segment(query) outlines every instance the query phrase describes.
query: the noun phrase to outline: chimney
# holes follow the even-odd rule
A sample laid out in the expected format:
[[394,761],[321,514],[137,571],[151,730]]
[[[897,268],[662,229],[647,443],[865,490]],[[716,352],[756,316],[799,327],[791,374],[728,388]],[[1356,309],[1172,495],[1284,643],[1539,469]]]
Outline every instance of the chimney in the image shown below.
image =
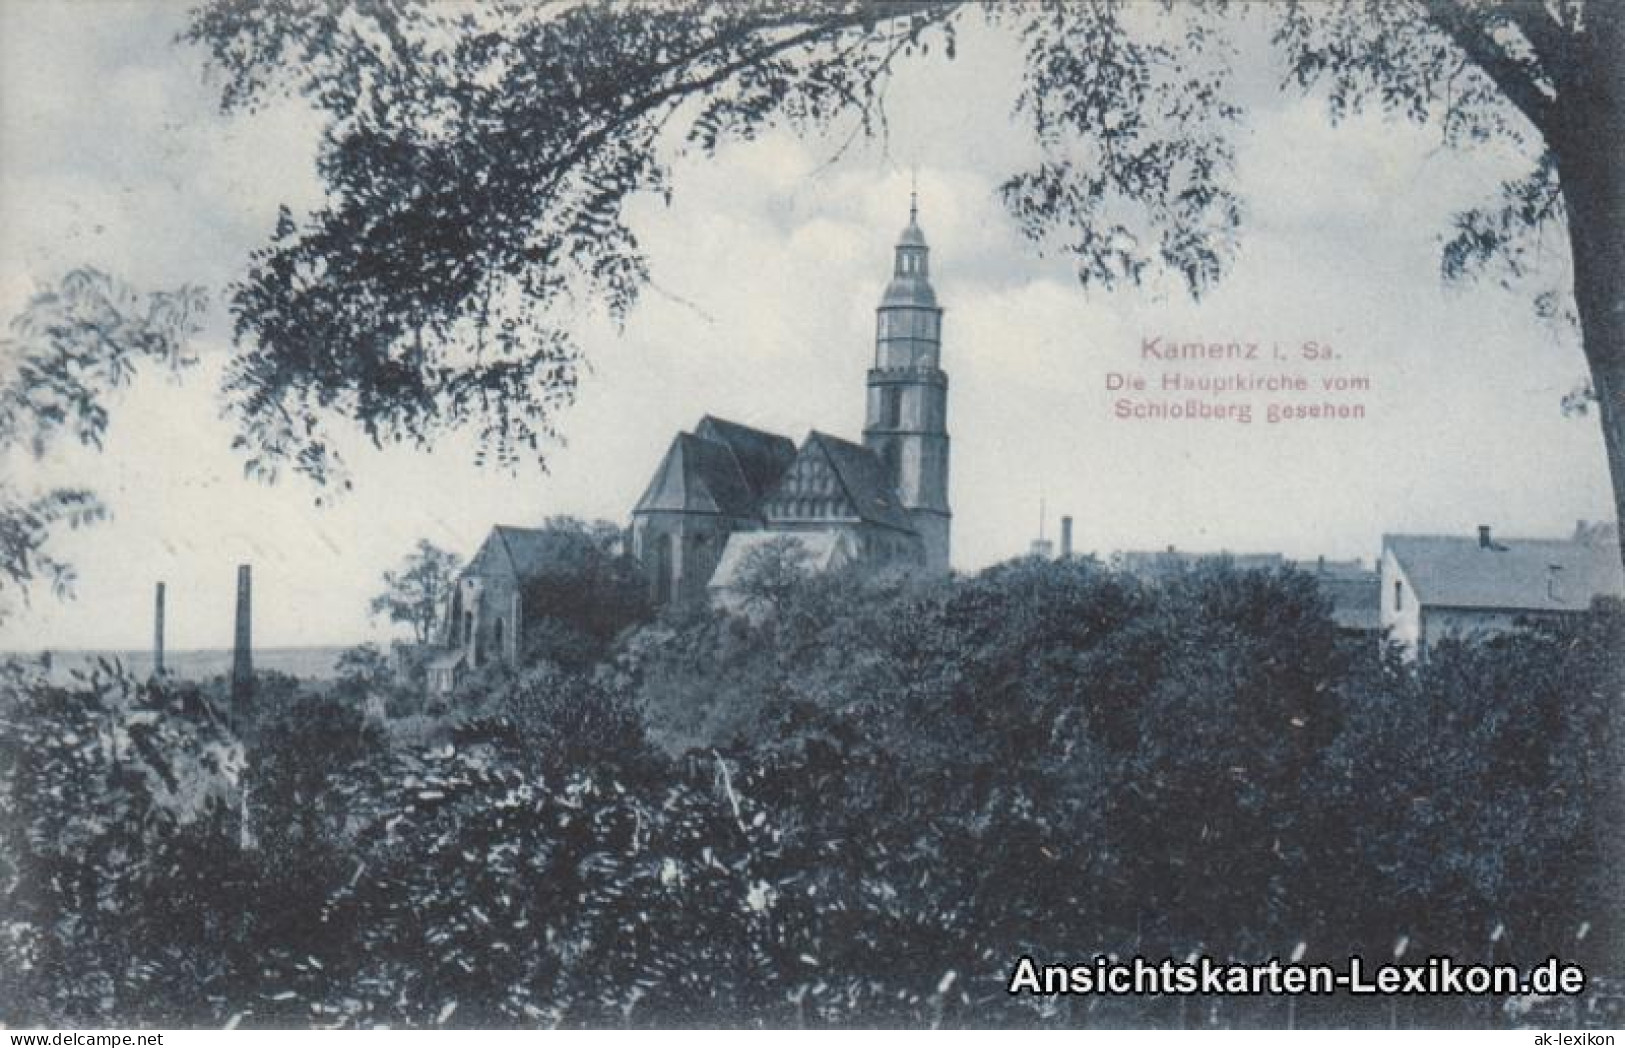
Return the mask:
[[1061,518],[1061,545],[1060,556],[1064,559],[1070,558],[1073,553],[1073,518],[1068,515]]
[[245,564],[238,567],[233,669],[231,687],[231,696],[234,716],[240,715],[252,695],[253,679],[251,633],[251,566]]
[[153,653],[153,677],[162,678],[165,672],[165,602],[166,590],[165,583],[161,581],[156,583]]
[[1491,536],[1491,527],[1488,525],[1480,525],[1477,527],[1478,535],[1479,549],[1488,550],[1495,548]]

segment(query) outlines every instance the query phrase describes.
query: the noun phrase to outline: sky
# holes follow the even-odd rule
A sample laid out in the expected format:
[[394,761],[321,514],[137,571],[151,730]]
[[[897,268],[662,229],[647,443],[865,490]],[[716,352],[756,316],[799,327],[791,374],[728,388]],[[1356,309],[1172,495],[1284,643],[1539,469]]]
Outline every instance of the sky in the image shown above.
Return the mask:
[[[1385,532],[1467,533],[1486,523],[1504,535],[1561,535],[1609,510],[1606,468],[1596,418],[1565,418],[1559,402],[1585,375],[1576,337],[1535,319],[1528,288],[1443,284],[1438,252],[1452,212],[1484,201],[1529,161],[1509,151],[1460,153],[1441,147],[1437,131],[1362,116],[1333,128],[1318,100],[1277,92],[1265,52],[1240,56],[1250,114],[1239,140],[1238,180],[1247,210],[1240,257],[1221,287],[1196,304],[1171,285],[1084,291],[1064,257],[1035,250],[1003,209],[995,188],[1037,155],[1030,133],[1011,117],[1021,66],[1013,41],[982,31],[966,35],[953,62],[936,57],[904,65],[888,99],[889,134],[836,155],[841,135],[801,139],[783,131],[675,163],[673,200],[634,199],[629,220],[652,260],[653,285],[622,330],[588,317],[579,330],[592,366],[544,471],[477,467],[469,439],[445,434],[429,452],[344,444],[357,490],[327,506],[299,479],[268,485],[246,478],[216,391],[231,345],[224,298],[285,204],[300,213],[323,199],[313,162],[321,118],[294,101],[227,118],[199,53],[173,41],[188,8],[177,0],[9,1],[0,7],[0,310],[11,317],[36,289],[81,264],[103,267],[144,290],[199,283],[215,301],[193,368],[181,382],[147,374],[115,398],[106,450],[61,449],[42,462],[7,458],[25,486],[88,485],[111,505],[112,520],[59,538],[51,548],[78,572],[71,601],[36,592],[28,609],[0,626],[0,649],[138,648],[149,641],[153,582],[168,582],[168,642],[173,649],[229,646],[236,564],[253,563],[258,646],[348,644],[398,635],[365,613],[382,576],[422,537],[469,556],[492,524],[532,525],[559,513],[624,522],[673,435],[709,413],[800,438],[811,428],[858,437],[877,305],[914,180],[944,319],[943,364],[950,376],[954,566],[967,572],[1018,554],[1071,514],[1079,551],[1164,548],[1374,559]],[[1365,418],[1273,425],[1114,418],[1108,375],[1164,372],[1141,359],[1145,339],[1335,346],[1336,360],[1287,366],[1312,382],[1333,374],[1366,377]],[[1566,239],[1553,232],[1548,270],[1561,279]]]

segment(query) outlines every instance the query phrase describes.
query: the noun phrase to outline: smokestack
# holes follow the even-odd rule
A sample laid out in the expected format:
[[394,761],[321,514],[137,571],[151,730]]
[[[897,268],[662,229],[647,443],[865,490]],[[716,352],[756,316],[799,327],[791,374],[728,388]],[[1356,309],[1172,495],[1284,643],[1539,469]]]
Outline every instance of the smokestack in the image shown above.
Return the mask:
[[165,600],[166,590],[165,583],[161,581],[156,583],[153,653],[153,676],[160,678],[165,674]]
[[1493,548],[1493,543],[1491,535],[1491,527],[1488,525],[1479,525],[1477,529],[1478,533],[1479,548],[1488,550]]
[[1063,559],[1071,558],[1073,551],[1073,519],[1069,514],[1061,518],[1061,549],[1060,554]]
[[251,566],[245,564],[238,567],[233,671],[231,686],[231,695],[234,714],[239,713],[252,695],[253,681],[251,631]]

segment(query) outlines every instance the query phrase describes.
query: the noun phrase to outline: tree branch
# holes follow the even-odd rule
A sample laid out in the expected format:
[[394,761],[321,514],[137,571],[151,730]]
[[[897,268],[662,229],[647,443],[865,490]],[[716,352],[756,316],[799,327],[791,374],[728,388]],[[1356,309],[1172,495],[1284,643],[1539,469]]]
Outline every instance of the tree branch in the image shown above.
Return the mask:
[[1423,0],[1423,9],[1428,19],[1462,49],[1473,62],[1489,77],[1514,105],[1544,135],[1550,131],[1556,108],[1526,69],[1513,59],[1492,39],[1476,16],[1455,0]]
[[1502,10],[1528,42],[1538,61],[1541,69],[1561,102],[1567,85],[1564,80],[1568,64],[1568,43],[1567,30],[1556,21],[1541,0],[1510,0]]

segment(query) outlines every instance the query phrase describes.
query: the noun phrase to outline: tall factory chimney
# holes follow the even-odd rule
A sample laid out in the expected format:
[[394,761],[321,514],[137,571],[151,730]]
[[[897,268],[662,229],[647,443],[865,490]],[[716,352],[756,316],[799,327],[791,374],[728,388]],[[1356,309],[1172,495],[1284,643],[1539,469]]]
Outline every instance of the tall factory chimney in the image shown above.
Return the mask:
[[231,693],[234,714],[240,713],[252,696],[253,680],[251,632],[251,566],[245,564],[238,567],[233,670],[232,674]]
[[164,581],[156,582],[153,654],[153,677],[162,678],[165,672],[165,604],[166,589]]
[[1073,554],[1073,518],[1069,515],[1061,517],[1061,538],[1060,555],[1062,559],[1069,559]]

